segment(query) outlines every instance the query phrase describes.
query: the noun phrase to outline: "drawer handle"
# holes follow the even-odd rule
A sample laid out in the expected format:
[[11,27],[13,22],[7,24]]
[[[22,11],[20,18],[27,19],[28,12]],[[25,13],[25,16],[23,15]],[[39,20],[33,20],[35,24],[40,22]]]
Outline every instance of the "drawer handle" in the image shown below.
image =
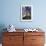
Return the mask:
[[11,38],[8,39],[13,40]]
[[37,39],[33,39],[31,40],[35,40]]
[[11,40],[13,40],[13,38],[8,38]]

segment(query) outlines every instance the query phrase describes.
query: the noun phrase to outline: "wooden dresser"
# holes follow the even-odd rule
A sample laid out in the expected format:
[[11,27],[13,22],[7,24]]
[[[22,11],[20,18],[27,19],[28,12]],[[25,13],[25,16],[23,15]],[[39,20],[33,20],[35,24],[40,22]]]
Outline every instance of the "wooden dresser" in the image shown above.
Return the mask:
[[44,38],[45,39],[44,35],[45,37],[44,33],[45,34],[44,32],[3,32],[3,40],[2,45],[5,46],[44,46],[44,40],[45,42]]

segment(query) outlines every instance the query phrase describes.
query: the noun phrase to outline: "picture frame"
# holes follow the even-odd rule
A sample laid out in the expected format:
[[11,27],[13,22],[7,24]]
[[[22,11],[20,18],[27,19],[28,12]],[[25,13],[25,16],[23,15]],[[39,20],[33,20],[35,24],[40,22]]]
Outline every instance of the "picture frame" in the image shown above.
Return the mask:
[[21,21],[32,21],[33,17],[33,6],[31,5],[21,5]]

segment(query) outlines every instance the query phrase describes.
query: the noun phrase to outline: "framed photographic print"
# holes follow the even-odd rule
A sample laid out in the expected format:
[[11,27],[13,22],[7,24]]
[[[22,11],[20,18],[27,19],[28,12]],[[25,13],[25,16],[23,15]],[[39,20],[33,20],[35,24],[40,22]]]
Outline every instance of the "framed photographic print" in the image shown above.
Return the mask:
[[32,21],[33,17],[33,10],[32,5],[21,5],[21,21]]

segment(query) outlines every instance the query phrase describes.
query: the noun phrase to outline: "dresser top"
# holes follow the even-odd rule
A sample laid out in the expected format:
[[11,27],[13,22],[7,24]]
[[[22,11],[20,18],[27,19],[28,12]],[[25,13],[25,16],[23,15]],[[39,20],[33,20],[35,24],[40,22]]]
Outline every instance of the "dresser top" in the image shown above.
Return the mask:
[[[16,29],[16,32],[27,32],[23,29]],[[33,33],[40,32],[44,32],[40,30],[41,31],[32,31],[34,32],[30,31],[27,31],[31,33],[32,32],[32,33],[35,32]]]

